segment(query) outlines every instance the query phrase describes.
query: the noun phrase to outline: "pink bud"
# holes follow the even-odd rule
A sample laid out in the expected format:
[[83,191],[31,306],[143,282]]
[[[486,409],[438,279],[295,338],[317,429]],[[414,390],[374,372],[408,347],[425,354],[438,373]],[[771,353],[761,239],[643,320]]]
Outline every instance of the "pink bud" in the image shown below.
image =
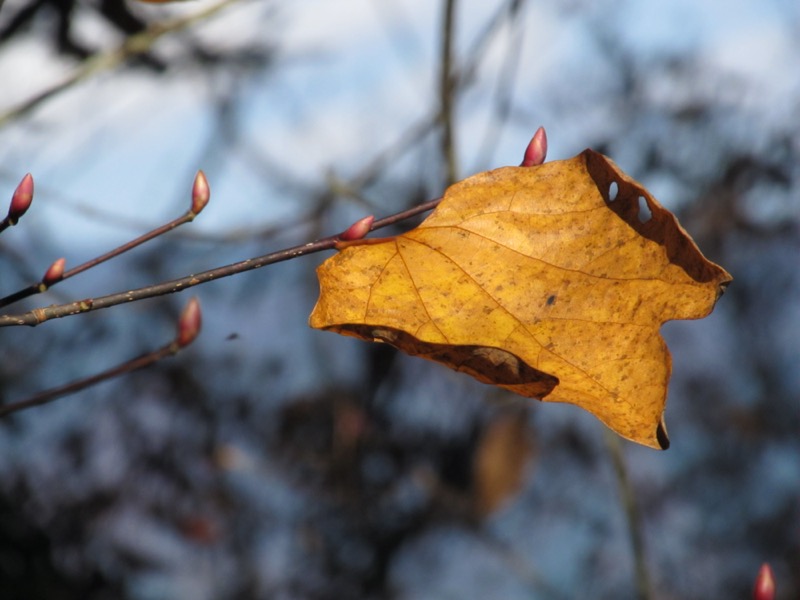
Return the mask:
[[774,600],[776,591],[775,583],[772,571],[768,563],[764,563],[761,567],[757,576],[753,593],[753,600]]
[[192,195],[191,211],[194,215],[198,215],[205,207],[209,201],[210,197],[210,189],[206,178],[202,170],[198,170],[193,184]]
[[179,347],[184,347],[192,343],[196,338],[200,331],[202,323],[202,316],[199,302],[197,298],[193,297],[188,301],[181,314],[179,320],[176,341]]
[[545,162],[547,151],[547,139],[544,127],[539,127],[526,148],[523,160],[520,166],[527,167],[540,165]]
[[42,283],[45,287],[45,289],[53,285],[61,280],[63,276],[65,267],[65,258],[59,258],[51,264],[42,279]]
[[31,174],[27,173],[23,178],[13,194],[10,206],[8,213],[8,217],[12,224],[16,222],[28,209],[32,202],[34,190],[34,182]]
[[359,220],[352,224],[349,228],[339,235],[339,239],[343,241],[350,241],[363,239],[370,231],[375,218],[374,216],[370,215]]

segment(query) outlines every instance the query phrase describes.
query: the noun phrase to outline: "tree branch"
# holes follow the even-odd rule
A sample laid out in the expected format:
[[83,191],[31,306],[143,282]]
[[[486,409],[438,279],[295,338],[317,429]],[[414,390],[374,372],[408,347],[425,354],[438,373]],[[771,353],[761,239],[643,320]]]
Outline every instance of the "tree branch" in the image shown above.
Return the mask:
[[[72,277],[131,250],[149,241],[167,233],[184,224],[192,222],[197,215],[202,211],[209,201],[210,191],[205,175],[202,171],[198,171],[194,181],[190,208],[181,216],[138,237],[106,253],[64,272],[64,259],[59,259],[54,262],[40,281],[0,299],[0,308],[10,305],[20,300],[45,291],[57,283]],[[56,268],[57,275],[53,275]]]
[[0,407],[0,418],[16,412],[51,402],[65,396],[82,390],[102,382],[150,365],[163,359],[176,354],[194,341],[199,333],[201,325],[201,314],[199,304],[196,298],[192,298],[183,310],[179,319],[175,337],[171,342],[160,348],[120,364],[103,372],[56,387],[37,394],[25,400],[8,404]]
[[[0,316],[0,327],[28,325],[35,326],[46,321],[102,309],[121,304],[183,291],[194,286],[280,262],[323,251],[335,249],[341,234],[337,234],[312,242],[288,248],[264,255],[162,283],[95,298],[89,298],[64,304],[37,308],[22,314]],[[433,209],[440,202],[440,198],[375,221],[370,228],[370,232],[388,226]]]

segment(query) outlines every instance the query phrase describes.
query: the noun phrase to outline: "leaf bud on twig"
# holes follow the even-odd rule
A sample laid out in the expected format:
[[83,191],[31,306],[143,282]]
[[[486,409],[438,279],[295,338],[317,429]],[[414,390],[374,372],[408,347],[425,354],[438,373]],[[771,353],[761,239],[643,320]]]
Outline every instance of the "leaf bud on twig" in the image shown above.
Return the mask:
[[210,198],[210,189],[207,179],[202,170],[198,170],[193,184],[192,193],[191,212],[196,216],[203,210],[208,203]]
[[520,166],[527,167],[540,165],[544,163],[547,153],[547,139],[544,127],[539,127],[532,138],[527,147],[524,154],[523,160]]
[[768,563],[764,563],[761,567],[757,576],[753,592],[753,600],[774,600],[776,592],[776,587],[772,571]]
[[52,263],[42,278],[41,285],[43,287],[42,291],[59,282],[63,277],[65,266],[65,258],[60,258]]
[[363,239],[370,231],[375,219],[375,216],[370,215],[359,220],[354,223],[338,236],[341,241],[350,241]]
[[8,213],[8,218],[13,226],[16,222],[28,209],[32,202],[34,190],[34,182],[31,174],[27,173],[23,178],[17,187],[12,197]]
[[202,323],[202,315],[199,302],[196,297],[192,297],[185,306],[181,314],[179,319],[176,340],[178,347],[182,348],[192,343],[199,334]]

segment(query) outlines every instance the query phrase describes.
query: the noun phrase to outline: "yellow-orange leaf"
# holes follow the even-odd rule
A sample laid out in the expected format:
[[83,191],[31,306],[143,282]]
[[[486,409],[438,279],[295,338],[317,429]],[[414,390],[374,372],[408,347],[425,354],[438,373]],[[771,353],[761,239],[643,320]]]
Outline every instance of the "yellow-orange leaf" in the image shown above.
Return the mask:
[[589,149],[569,160],[553,162],[536,167],[507,167],[479,174],[451,186],[435,211],[418,228],[383,242],[347,247],[317,268],[322,293],[310,318],[311,326],[367,340],[389,343],[408,353],[441,362],[454,369],[528,397],[580,405],[625,438],[656,448],[669,446],[663,419],[671,360],[658,328],[669,319],[697,319],[708,315],[731,276],[720,267],[708,261],[671,213],[662,207],[641,185],[621,172],[611,160]]

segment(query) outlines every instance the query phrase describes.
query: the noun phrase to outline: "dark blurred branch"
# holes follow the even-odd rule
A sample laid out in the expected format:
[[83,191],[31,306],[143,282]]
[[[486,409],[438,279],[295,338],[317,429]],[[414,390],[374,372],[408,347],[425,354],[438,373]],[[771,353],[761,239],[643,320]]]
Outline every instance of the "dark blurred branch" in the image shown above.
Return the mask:
[[523,53],[523,22],[520,14],[524,4],[524,0],[511,0],[508,4],[502,19],[498,18],[497,29],[503,23],[507,23],[512,30],[504,39],[506,45],[505,56],[498,71],[494,96],[494,113],[497,119],[491,119],[484,134],[476,162],[479,168],[491,162],[491,158],[498,141],[512,113],[512,102],[515,80]]
[[130,36],[119,46],[112,50],[95,54],[89,57],[66,79],[42,91],[0,115],[0,127],[28,113],[52,97],[82,81],[102,72],[113,69],[132,58],[146,54],[160,38],[166,34],[185,29],[214,15],[239,0],[224,0],[190,16],[150,26],[145,31]]
[[605,430],[605,440],[611,459],[623,507],[628,525],[631,546],[634,562],[636,589],[636,599],[641,600],[654,600],[647,562],[639,508],[633,488],[630,482],[619,437],[609,430]]
[[446,170],[446,184],[449,185],[458,180],[458,169],[454,138],[454,100],[456,85],[453,64],[453,51],[455,0],[444,0],[444,12],[442,28],[442,40],[440,62],[440,115],[442,130],[441,150]]

